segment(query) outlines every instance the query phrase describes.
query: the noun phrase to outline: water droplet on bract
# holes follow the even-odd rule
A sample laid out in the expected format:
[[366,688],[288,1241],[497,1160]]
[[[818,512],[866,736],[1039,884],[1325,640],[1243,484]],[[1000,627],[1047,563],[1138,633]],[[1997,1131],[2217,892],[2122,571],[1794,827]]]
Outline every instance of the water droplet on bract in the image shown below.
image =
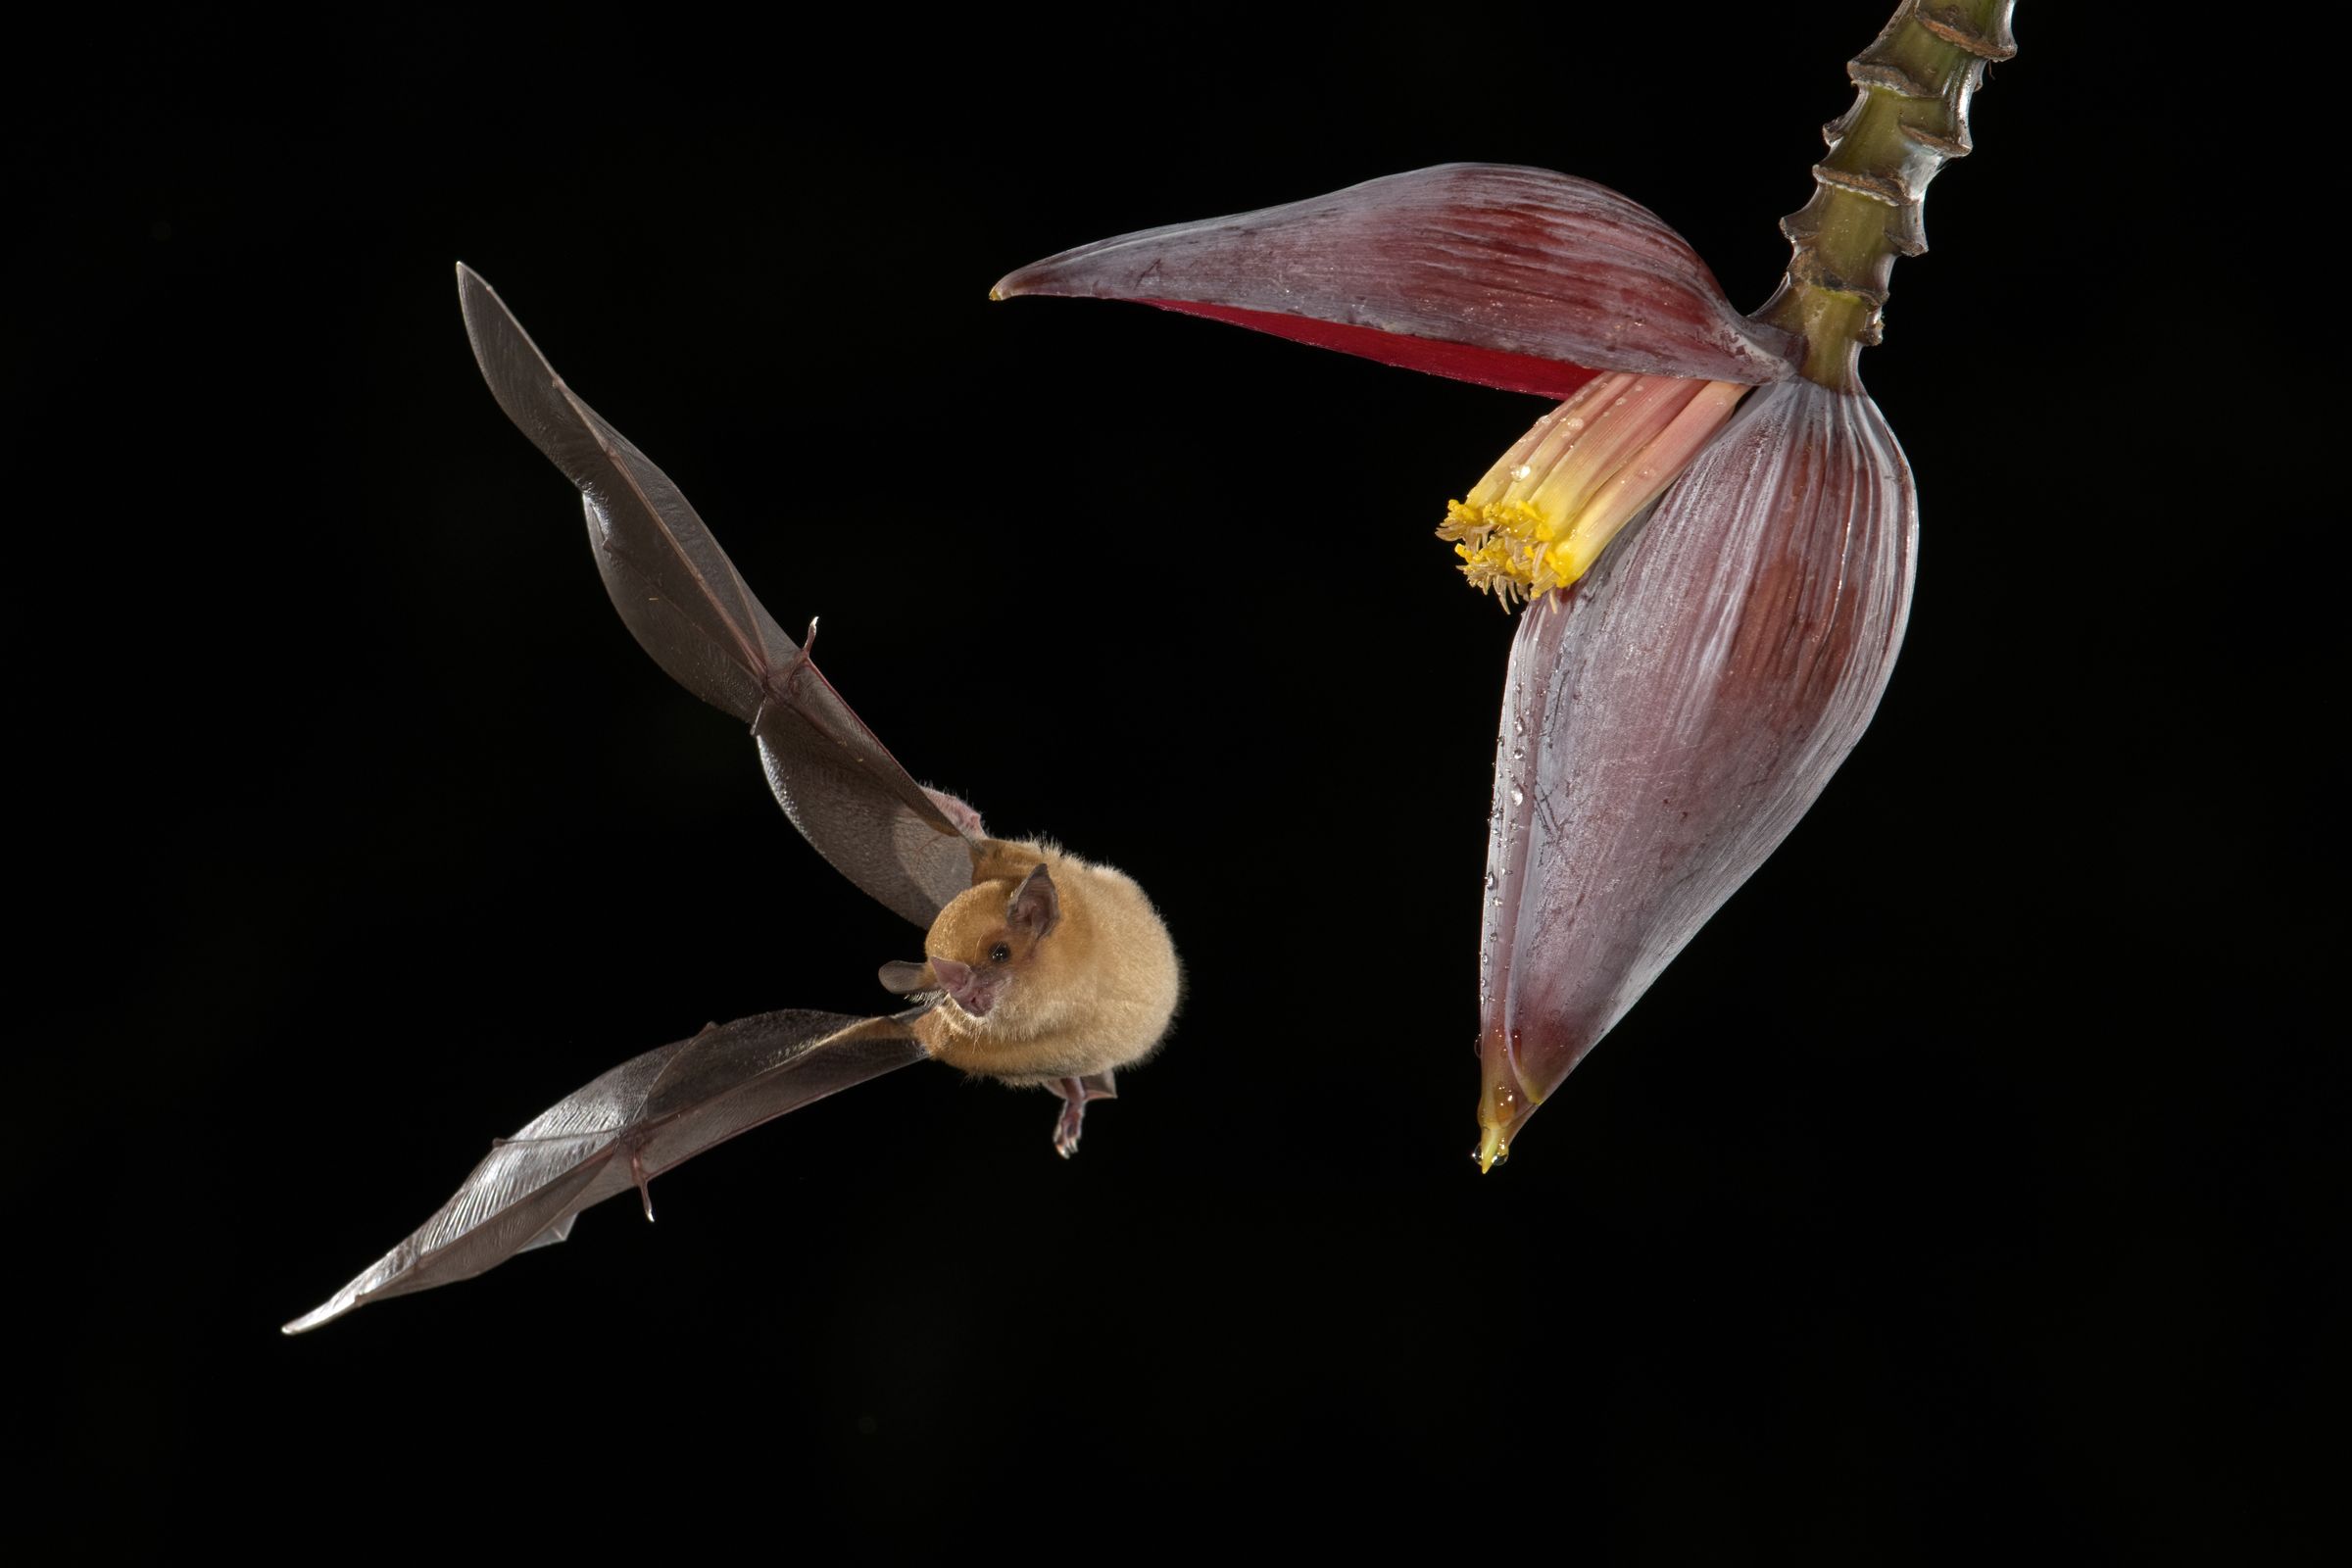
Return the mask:
[[1528,465],[1523,464],[1514,467],[1511,471],[1511,477],[1516,480],[1524,480],[1532,474],[1532,467]]
[[1523,789],[1515,785],[1511,790],[1511,801],[1514,808],[1523,805],[1525,797]]

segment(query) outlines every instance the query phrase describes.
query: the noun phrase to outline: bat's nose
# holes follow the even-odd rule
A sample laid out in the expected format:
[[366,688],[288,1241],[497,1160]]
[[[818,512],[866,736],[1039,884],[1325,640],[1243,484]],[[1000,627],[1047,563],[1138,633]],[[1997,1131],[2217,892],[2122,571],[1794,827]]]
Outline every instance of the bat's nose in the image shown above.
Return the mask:
[[975,1017],[986,1016],[993,1003],[993,997],[986,986],[979,984],[971,966],[957,960],[934,957],[930,962],[933,973],[939,983],[964,1011]]

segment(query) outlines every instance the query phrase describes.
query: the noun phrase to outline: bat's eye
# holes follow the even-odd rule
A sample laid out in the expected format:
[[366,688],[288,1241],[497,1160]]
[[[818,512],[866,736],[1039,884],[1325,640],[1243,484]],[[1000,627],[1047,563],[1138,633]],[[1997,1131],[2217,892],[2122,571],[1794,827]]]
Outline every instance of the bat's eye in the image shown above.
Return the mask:
[[1011,955],[1008,945],[1003,944],[998,944],[991,949],[989,954],[990,961],[998,963],[1004,963],[1009,961]]

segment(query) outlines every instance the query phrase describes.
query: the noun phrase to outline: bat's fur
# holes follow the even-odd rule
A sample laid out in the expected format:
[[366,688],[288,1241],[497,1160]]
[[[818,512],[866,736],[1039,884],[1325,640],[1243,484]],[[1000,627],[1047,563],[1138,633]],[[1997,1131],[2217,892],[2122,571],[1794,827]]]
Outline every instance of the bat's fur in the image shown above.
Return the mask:
[[[976,1017],[951,994],[913,1026],[933,1057],[963,1070],[1019,1085],[1046,1084],[1132,1065],[1149,1055],[1167,1034],[1182,989],[1179,964],[1167,930],[1141,888],[1122,872],[1070,856],[1049,841],[1006,842],[987,840],[972,886],[943,908],[925,940],[926,958],[967,965],[975,986],[992,998],[985,1013]],[[1057,904],[1058,915],[1040,936],[1015,907],[1016,897]],[[1051,882],[1051,895],[1024,887],[1041,864]],[[1010,955],[1003,961],[991,956],[1000,947]]]

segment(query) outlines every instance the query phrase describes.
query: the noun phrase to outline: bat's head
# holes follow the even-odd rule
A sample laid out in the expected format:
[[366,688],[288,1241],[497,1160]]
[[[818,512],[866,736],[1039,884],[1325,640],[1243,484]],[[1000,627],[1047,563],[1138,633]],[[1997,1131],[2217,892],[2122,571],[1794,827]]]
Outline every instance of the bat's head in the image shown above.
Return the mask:
[[983,1020],[999,1009],[1034,966],[1038,950],[1060,921],[1059,896],[1047,865],[1039,863],[1016,883],[1004,878],[983,881],[960,895],[941,911],[926,940],[927,963],[921,966],[900,963],[884,966],[883,985],[897,992],[940,989],[962,1013]]

